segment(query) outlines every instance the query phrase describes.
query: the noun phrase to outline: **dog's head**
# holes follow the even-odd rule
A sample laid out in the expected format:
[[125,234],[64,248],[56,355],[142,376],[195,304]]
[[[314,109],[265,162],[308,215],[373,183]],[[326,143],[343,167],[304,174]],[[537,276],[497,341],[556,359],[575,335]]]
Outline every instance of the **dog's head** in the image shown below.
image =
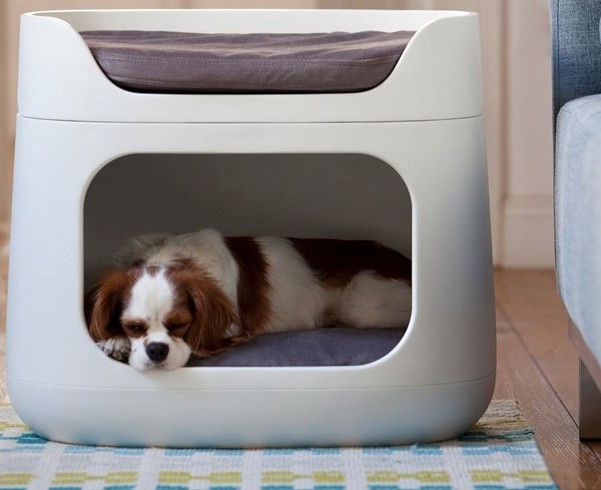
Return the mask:
[[227,342],[226,333],[232,325],[238,322],[231,302],[212,277],[196,266],[188,263],[169,266],[143,265],[126,270],[113,270],[106,273],[102,279],[86,296],[86,317],[91,337],[97,342],[125,335],[131,342],[129,365],[138,370],[157,369],[170,370],[185,366],[192,352],[201,357],[221,350]]

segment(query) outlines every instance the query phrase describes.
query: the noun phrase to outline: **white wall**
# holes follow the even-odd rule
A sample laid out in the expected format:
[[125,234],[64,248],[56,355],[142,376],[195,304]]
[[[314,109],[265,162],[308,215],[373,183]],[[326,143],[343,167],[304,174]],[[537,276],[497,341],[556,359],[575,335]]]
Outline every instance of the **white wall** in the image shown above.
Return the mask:
[[[12,155],[10,134],[8,128],[8,112],[7,105],[9,94],[7,87],[7,75],[8,69],[12,69],[12,65],[7,62],[7,56],[6,49],[8,37],[6,29],[6,25],[0,25],[0,222],[7,217],[10,204],[10,191],[12,171]],[[0,21],[6,22],[6,3],[0,0]]]
[[[16,55],[18,47],[18,17],[23,11],[60,8],[165,7],[200,8],[230,7],[347,8],[401,8],[456,9],[477,11],[481,14],[484,88],[490,182],[492,233],[495,263],[510,267],[548,267],[553,265],[552,164],[550,50],[548,27],[548,0],[299,0],[284,2],[273,0],[8,0],[0,0],[0,31],[6,34],[9,55],[5,71],[0,69],[0,77],[6,72],[8,83],[2,88],[5,95],[0,97],[0,133],[5,148],[0,148],[1,156],[8,153],[6,143],[14,133],[13,124],[16,107]],[[7,183],[10,176],[8,160],[4,159],[0,169],[0,220],[8,216]]]
[[507,13],[505,36],[507,40],[506,65],[506,114],[506,154],[503,178],[504,195],[502,213],[503,226],[501,247],[503,264],[510,267],[533,266],[543,266],[553,264],[554,256],[553,234],[552,165],[553,156],[552,143],[552,98],[550,56],[548,0],[505,0]]

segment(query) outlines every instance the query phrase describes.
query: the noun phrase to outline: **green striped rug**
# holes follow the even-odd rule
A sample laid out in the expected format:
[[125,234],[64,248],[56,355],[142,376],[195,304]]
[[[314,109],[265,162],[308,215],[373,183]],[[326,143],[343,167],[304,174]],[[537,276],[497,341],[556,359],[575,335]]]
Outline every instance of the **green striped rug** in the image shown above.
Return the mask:
[[357,489],[378,490],[416,489],[425,490],[470,489],[484,490],[513,489],[556,489],[536,444],[533,432],[522,416],[516,401],[493,401],[487,412],[471,431],[458,439],[442,443],[384,447],[277,449],[251,450],[175,449],[145,449],[94,447],[62,444],[47,441],[36,436],[20,420],[10,406],[0,406],[0,489],[42,489],[63,490],[94,489],[117,490],[143,489],[178,490],[198,489],[205,490],[294,490],[298,489],[333,490]]

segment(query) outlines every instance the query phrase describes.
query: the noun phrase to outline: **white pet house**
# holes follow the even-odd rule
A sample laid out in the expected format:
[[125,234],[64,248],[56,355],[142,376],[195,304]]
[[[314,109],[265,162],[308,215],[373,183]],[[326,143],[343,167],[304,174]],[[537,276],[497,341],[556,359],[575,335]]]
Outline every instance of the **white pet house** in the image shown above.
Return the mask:
[[[380,444],[441,440],[466,431],[483,413],[493,393],[495,373],[495,332],[486,165],[481,98],[478,17],[470,13],[443,11],[65,11],[32,13],[22,16],[18,114],[8,305],[7,379],[10,397],[19,415],[36,433],[53,440],[89,444],[200,447]],[[104,356],[87,335],[82,304],[83,293],[118,244],[132,235],[152,231],[184,232],[205,227],[219,228],[224,234],[237,234],[376,239],[409,255],[413,261],[413,313],[407,332],[395,348],[379,360],[360,366],[293,367],[189,367],[170,372],[139,372]],[[139,93],[117,87],[100,69],[79,32],[110,29],[229,33],[416,31],[390,75],[376,87],[356,93],[207,94]]]

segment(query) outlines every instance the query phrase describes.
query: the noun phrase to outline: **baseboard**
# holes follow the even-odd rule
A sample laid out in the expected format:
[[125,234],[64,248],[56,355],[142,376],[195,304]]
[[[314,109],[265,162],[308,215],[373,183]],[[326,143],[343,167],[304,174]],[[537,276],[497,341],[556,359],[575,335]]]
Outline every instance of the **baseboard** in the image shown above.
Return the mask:
[[554,267],[554,218],[552,196],[511,196],[504,201],[502,223],[503,221],[502,243],[499,265],[510,268],[549,268]]

